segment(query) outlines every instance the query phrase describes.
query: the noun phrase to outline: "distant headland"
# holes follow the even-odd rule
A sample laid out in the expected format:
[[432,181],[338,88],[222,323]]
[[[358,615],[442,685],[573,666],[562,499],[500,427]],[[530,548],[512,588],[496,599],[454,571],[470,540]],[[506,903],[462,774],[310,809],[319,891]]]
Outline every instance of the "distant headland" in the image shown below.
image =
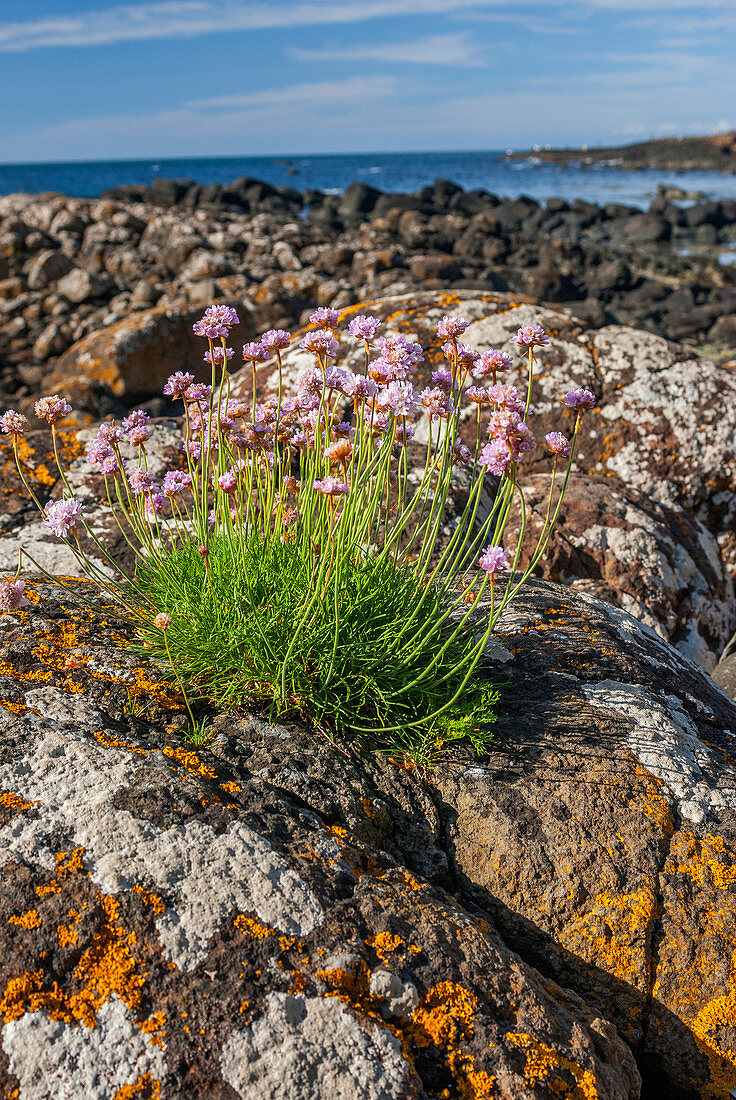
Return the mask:
[[625,146],[607,147],[591,147],[585,144],[579,148],[552,149],[537,147],[523,152],[510,151],[506,154],[509,159],[537,158],[541,162],[570,163],[585,165],[602,164],[627,170],[642,169],[656,169],[670,171],[685,171],[694,170],[736,173],[736,131],[708,136],[667,138],[645,141]]

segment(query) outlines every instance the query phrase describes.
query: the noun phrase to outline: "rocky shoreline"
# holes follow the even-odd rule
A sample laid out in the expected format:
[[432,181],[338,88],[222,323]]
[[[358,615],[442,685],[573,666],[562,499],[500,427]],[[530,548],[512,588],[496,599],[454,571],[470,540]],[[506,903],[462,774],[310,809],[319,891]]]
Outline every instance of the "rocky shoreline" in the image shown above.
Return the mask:
[[646,168],[671,171],[717,171],[729,173],[736,173],[736,131],[726,133],[697,137],[683,137],[659,139],[620,146],[591,148],[585,145],[577,149],[535,149],[530,151],[509,153],[509,158],[518,159],[533,157],[543,162],[586,165],[604,163],[608,166],[631,170]]
[[[736,355],[736,247],[736,200],[684,202],[662,188],[647,212],[633,207],[550,200],[543,206],[526,197],[509,200],[440,180],[414,194],[383,193],[357,182],[340,195],[275,187],[243,177],[227,187],[158,179],[151,187],[120,187],[93,201],[53,194],[0,196],[0,402],[26,405],[50,377],[79,383],[79,350],[94,357],[88,341],[134,315],[143,331],[157,310],[183,318],[215,298],[230,301],[251,317],[255,329],[296,326],[317,304],[344,308],[362,300],[427,290],[502,292],[550,304],[594,330],[610,323],[631,325],[686,344],[724,363]],[[76,393],[76,406],[97,417],[113,410],[123,395],[137,401],[153,395],[144,375],[124,392],[99,370],[93,384]]]

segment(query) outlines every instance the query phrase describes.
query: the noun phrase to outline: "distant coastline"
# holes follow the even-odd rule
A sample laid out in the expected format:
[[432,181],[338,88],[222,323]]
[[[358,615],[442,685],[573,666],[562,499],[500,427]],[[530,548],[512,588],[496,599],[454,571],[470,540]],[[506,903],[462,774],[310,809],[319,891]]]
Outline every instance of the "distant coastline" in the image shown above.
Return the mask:
[[679,172],[692,171],[736,173],[736,130],[727,133],[707,136],[658,139],[621,146],[592,148],[586,145],[576,148],[551,149],[538,147],[521,152],[511,151],[507,153],[507,160],[586,167],[595,165],[632,171],[644,169]]

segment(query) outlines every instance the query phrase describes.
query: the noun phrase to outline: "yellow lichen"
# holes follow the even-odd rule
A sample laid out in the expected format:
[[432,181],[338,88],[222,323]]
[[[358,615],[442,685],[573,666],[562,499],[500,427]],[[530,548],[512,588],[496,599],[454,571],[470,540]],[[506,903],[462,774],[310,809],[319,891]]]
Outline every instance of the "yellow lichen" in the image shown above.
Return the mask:
[[[575,1061],[566,1057],[547,1044],[523,1032],[506,1034],[507,1041],[522,1050],[525,1056],[524,1078],[526,1084],[532,1087],[545,1086],[553,1093],[568,1100],[599,1100],[599,1095],[594,1074]],[[575,1082],[572,1086],[567,1075],[571,1076]]]
[[31,808],[35,802],[26,801],[19,796],[11,792],[4,792],[0,794],[0,807],[11,810],[16,813],[21,813]]
[[33,929],[41,926],[42,921],[37,909],[34,908],[21,915],[11,916],[8,921],[8,923],[27,929]]
[[143,1100],[145,1095],[145,1100],[160,1100],[160,1082],[152,1077],[149,1071],[140,1075],[133,1084],[121,1086],[116,1092],[111,1100]]
[[254,919],[245,916],[241,914],[234,918],[234,927],[243,934],[255,939],[265,938],[274,934],[272,931]]
[[69,877],[84,871],[83,848],[75,848],[71,853],[63,852],[57,854],[56,859],[57,866],[56,871],[50,882],[36,887],[36,894],[40,897],[60,892],[63,882]]
[[193,774],[206,778],[214,779],[217,777],[215,771],[211,766],[203,764],[195,753],[183,749],[166,746],[162,751],[166,756],[180,764],[188,771]]
[[165,905],[160,897],[147,890],[142,886],[138,884],[133,884],[132,890],[140,895],[145,904],[152,908],[153,912],[157,915],[162,915],[165,911]]
[[381,961],[386,962],[389,956],[395,952],[400,947],[404,945],[404,941],[399,937],[388,932],[381,932],[372,937],[366,939],[366,944],[373,947]]
[[63,947],[68,946],[72,946],[76,944],[79,936],[79,924],[82,918],[81,912],[74,909],[70,909],[67,915],[68,924],[58,926],[57,931],[59,944]]

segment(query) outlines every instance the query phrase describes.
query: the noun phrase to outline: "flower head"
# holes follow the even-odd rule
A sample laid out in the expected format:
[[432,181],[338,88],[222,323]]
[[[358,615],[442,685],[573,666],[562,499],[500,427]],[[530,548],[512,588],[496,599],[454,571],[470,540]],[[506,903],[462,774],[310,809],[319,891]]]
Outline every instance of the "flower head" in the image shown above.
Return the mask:
[[348,438],[341,438],[329,445],[324,452],[324,457],[334,463],[342,463],[349,460],[353,451],[353,444]]
[[437,338],[444,341],[458,339],[469,326],[470,322],[461,317],[444,316],[437,326]]
[[492,402],[489,389],[482,387],[470,386],[465,391],[465,396],[472,402],[478,405],[491,404]]
[[448,417],[452,413],[454,406],[454,402],[452,396],[442,389],[436,387],[435,389],[425,388],[420,395],[422,405],[430,410],[430,415],[432,419]]
[[234,493],[237,487],[238,481],[237,477],[233,471],[227,471],[219,476],[217,480],[220,489],[224,492],[230,494]]
[[186,372],[177,371],[171,374],[168,378],[163,388],[164,395],[177,398],[181,398],[187,390],[190,385],[195,382],[195,376]]
[[82,504],[73,498],[69,498],[48,503],[44,510],[44,523],[57,537],[64,538],[74,529],[83,512]]
[[520,414],[524,412],[524,404],[516,387],[499,383],[494,383],[488,391],[491,402],[500,408],[516,412]]
[[505,372],[511,369],[513,365],[513,358],[509,353],[494,349],[491,349],[480,354],[473,366],[473,375],[477,378],[483,377],[489,374],[495,375],[496,372]]
[[211,386],[204,383],[199,383],[195,382],[188,386],[182,396],[186,402],[208,403],[210,399],[212,391]]
[[479,357],[477,349],[470,345],[458,344],[451,342],[447,342],[442,347],[443,353],[448,360],[457,362],[457,366],[461,369],[467,371],[472,371]]
[[167,613],[161,612],[154,617],[153,624],[157,629],[164,631],[168,630],[172,625],[173,621],[171,616]]
[[24,594],[25,581],[15,578],[8,578],[0,583],[0,613],[13,612],[25,606],[29,606],[31,601],[26,598]]
[[[212,364],[214,359],[214,364],[221,364],[223,361],[223,348],[221,344],[213,347],[212,351],[209,350],[205,352],[204,359],[205,363]],[[226,362],[233,358],[234,352],[233,348],[225,348],[224,351]]]
[[520,327],[515,335],[511,338],[511,342],[515,344],[520,348],[546,347],[549,343],[549,337],[541,325],[525,325]]
[[452,373],[449,369],[442,367],[434,371],[431,376],[432,383],[437,387],[446,391],[449,392],[452,386]]
[[154,480],[152,475],[147,471],[137,468],[130,472],[128,480],[131,491],[135,495],[139,495],[150,492],[154,487]]
[[167,471],[163,478],[162,487],[163,491],[168,497],[184,491],[191,486],[192,482],[191,475],[185,471],[177,470]]
[[544,438],[548,445],[551,453],[558,456],[566,457],[570,454],[571,446],[569,441],[564,434],[557,432],[546,433]]
[[354,337],[365,340],[370,342],[375,337],[376,333],[382,322],[379,318],[367,315],[358,315],[348,324],[348,333]]
[[16,437],[22,436],[30,427],[29,422],[25,416],[13,410],[7,410],[0,418],[0,430],[2,433],[12,435]]
[[148,413],[141,409],[137,409],[132,411],[128,416],[123,419],[122,426],[125,432],[129,433],[138,428],[147,427],[150,425],[151,419]]
[[265,362],[270,358],[271,352],[260,342],[252,342],[244,345],[242,350],[244,360],[254,363],[259,362]]
[[339,352],[339,346],[329,329],[322,328],[307,334],[299,346],[303,350],[318,355],[323,355],[329,358],[335,358]]
[[278,349],[284,349],[288,347],[291,339],[291,333],[285,330],[275,329],[271,329],[263,334],[260,341],[263,348],[267,350],[269,354]]
[[509,560],[509,554],[501,546],[495,545],[489,545],[483,551],[478,563],[481,568],[493,579],[496,573],[506,568]]
[[44,397],[35,403],[34,410],[37,418],[46,420],[51,424],[69,415],[72,411],[72,407],[70,403],[58,395],[51,395],[53,396]]
[[323,306],[316,309],[310,316],[310,321],[315,324],[332,330],[339,324],[340,318],[340,314],[338,310]]
[[227,336],[231,327],[239,323],[237,312],[233,308],[223,305],[211,305],[206,309],[202,318],[193,324],[193,330],[196,335],[204,336],[211,340]]
[[349,490],[348,486],[345,482],[330,475],[322,479],[316,479],[313,483],[313,488],[318,492],[324,495],[332,497],[347,494]]
[[584,388],[579,388],[569,392],[565,395],[564,404],[567,408],[579,410],[594,408],[597,403],[597,399],[591,391]]

